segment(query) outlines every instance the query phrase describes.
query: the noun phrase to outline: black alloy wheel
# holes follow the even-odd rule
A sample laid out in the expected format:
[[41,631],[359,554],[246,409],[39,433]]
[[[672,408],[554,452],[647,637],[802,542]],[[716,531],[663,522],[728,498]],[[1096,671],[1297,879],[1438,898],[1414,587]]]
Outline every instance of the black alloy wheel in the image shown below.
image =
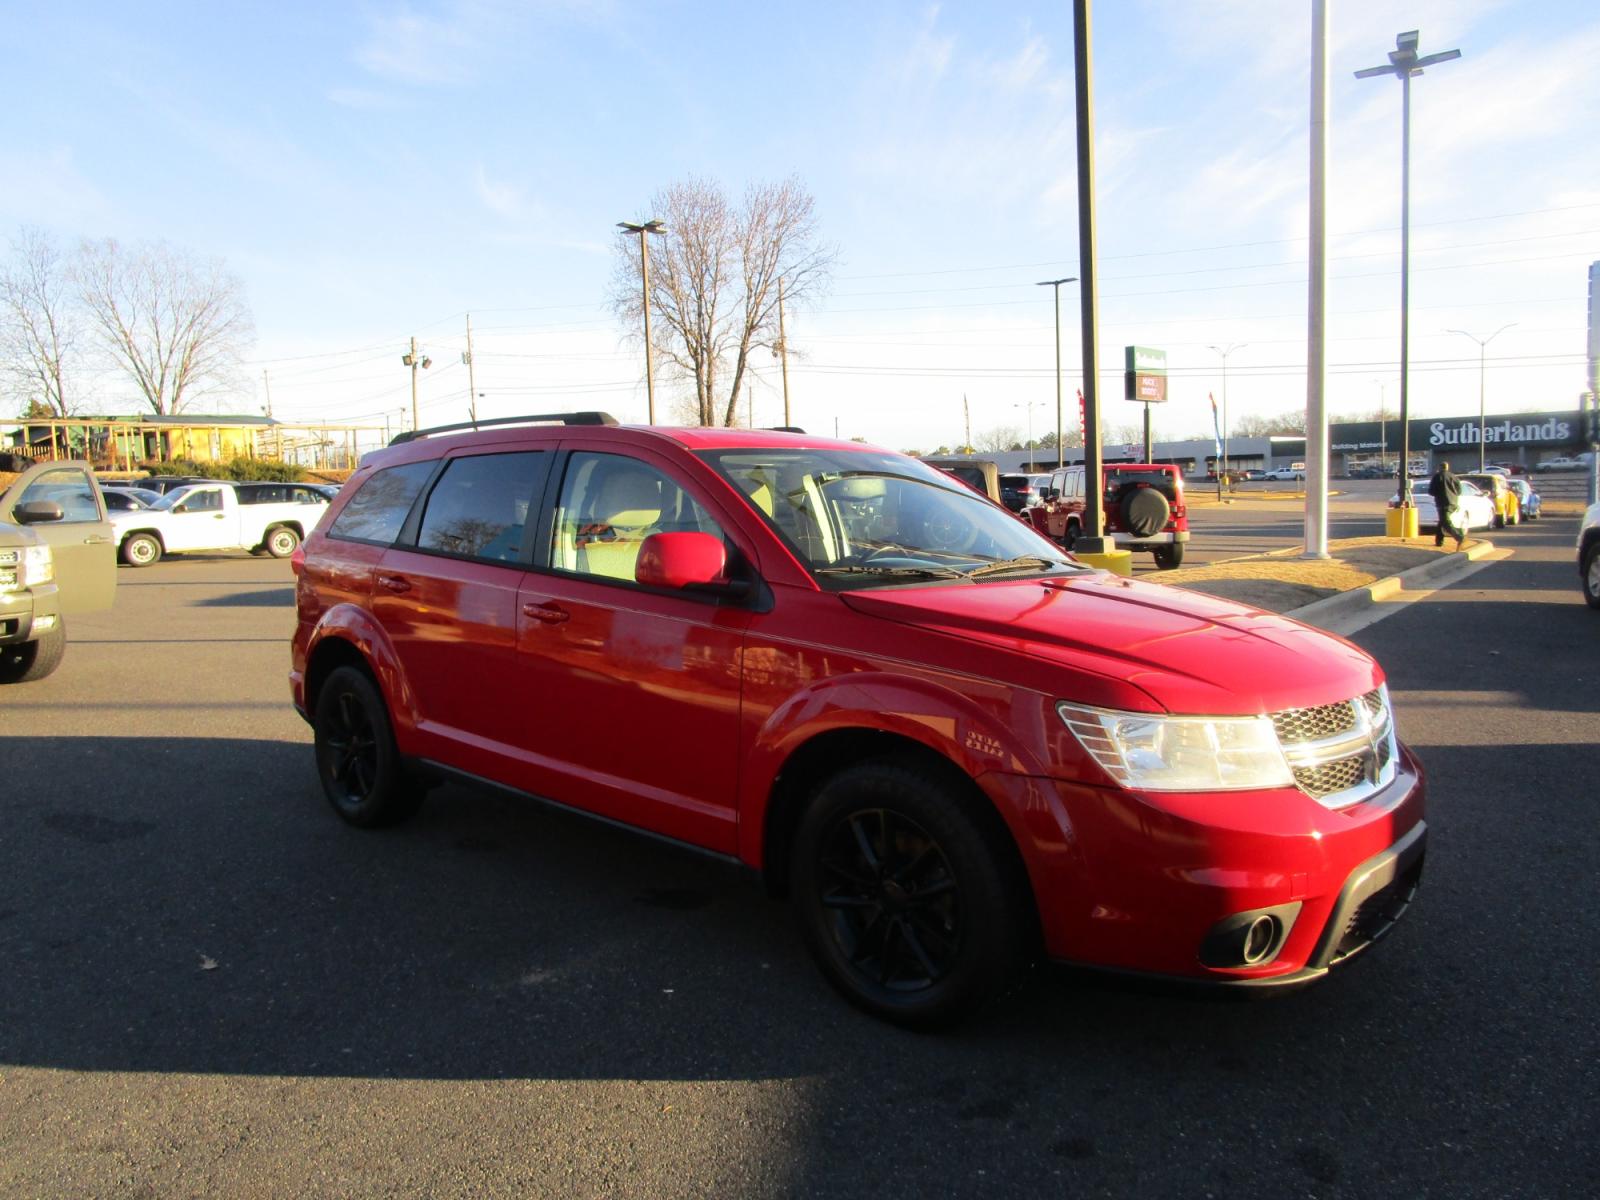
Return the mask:
[[314,731],[316,761],[324,793],[336,812],[352,825],[371,828],[397,823],[413,814],[422,799],[422,788],[406,770],[396,746],[383,697],[369,676],[356,667],[337,668],[324,683],[317,698]]
[[1032,945],[1033,923],[1020,868],[997,814],[979,812],[983,797],[961,795],[943,776],[917,763],[880,760],[849,768],[825,783],[801,819],[794,843],[791,876],[796,909],[807,944],[824,975],[851,1002],[874,1015],[912,1028],[936,1028],[963,1018],[1011,986]]

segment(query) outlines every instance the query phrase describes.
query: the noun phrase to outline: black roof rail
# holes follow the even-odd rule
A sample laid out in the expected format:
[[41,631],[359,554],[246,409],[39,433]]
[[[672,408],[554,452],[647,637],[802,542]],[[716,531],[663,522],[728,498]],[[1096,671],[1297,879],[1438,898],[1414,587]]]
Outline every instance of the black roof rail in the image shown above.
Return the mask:
[[614,426],[619,423],[608,413],[600,411],[577,411],[579,412],[537,414],[470,421],[399,433],[390,440],[389,445],[394,446],[430,436],[465,430],[476,430],[488,427],[527,424],[552,424],[586,426]]
[[799,434],[805,434],[806,430],[800,427],[792,426],[780,426],[776,427],[766,427],[766,431]]

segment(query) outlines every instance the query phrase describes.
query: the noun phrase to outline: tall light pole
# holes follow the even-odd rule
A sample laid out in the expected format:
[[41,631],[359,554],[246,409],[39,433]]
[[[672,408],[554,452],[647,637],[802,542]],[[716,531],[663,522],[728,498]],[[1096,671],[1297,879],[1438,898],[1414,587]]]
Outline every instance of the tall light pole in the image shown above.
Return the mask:
[[1388,54],[1389,64],[1356,71],[1354,77],[1363,78],[1391,75],[1399,79],[1402,85],[1402,172],[1400,393],[1401,453],[1399,471],[1399,492],[1401,509],[1413,507],[1409,467],[1409,414],[1408,391],[1409,335],[1409,203],[1410,149],[1410,80],[1415,75],[1420,75],[1426,67],[1461,57],[1461,51],[1456,49],[1420,57],[1416,54],[1419,38],[1418,30],[1397,34],[1396,49]]
[[639,235],[641,257],[643,312],[647,385],[647,424],[655,425],[655,409],[653,393],[653,361],[650,313],[650,289],[648,259],[648,234],[665,234],[665,228],[660,220],[653,219],[642,223],[618,222],[618,228]]
[[1387,418],[1386,399],[1386,380],[1375,378],[1371,381],[1380,387],[1380,404],[1379,409],[1380,431],[1380,465],[1385,471],[1387,466],[1386,443],[1386,422]]
[[1479,471],[1483,472],[1485,465],[1485,358],[1487,344],[1501,333],[1517,324],[1513,322],[1502,327],[1486,337],[1481,339],[1468,331],[1455,329],[1445,331],[1460,334],[1476,342],[1480,347],[1480,410],[1479,433]]
[[402,363],[411,369],[412,430],[421,429],[418,417],[418,393],[417,372],[419,368],[426,369],[431,367],[431,358],[424,354],[419,354],[414,335],[410,340],[410,351],[402,356]]
[[1229,355],[1239,349],[1245,348],[1246,344],[1230,344],[1223,347],[1213,345],[1208,348],[1222,356],[1222,420],[1221,425],[1222,459],[1217,468],[1217,477],[1218,499],[1222,499],[1224,477],[1229,454],[1228,442],[1229,432],[1228,413],[1227,360]]
[[[1066,277],[1058,279],[1038,282],[1037,286],[1052,286],[1054,293],[1055,315],[1056,393],[1056,424],[1058,459],[1058,469],[1064,465],[1064,440],[1062,398],[1061,340],[1059,288],[1062,284],[1076,282],[1078,277]],[[1031,426],[1031,405],[1029,415]]]
[[1031,454],[1034,448],[1033,443],[1032,407],[1035,402],[1030,400],[1013,404],[1012,407],[1025,407],[1027,411],[1027,422],[1028,438],[1026,447],[1027,451]]

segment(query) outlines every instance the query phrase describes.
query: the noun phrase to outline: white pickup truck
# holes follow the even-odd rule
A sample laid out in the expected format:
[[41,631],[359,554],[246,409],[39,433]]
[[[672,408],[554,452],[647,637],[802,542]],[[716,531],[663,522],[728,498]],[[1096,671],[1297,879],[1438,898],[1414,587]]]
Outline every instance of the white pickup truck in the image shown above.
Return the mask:
[[201,483],[175,489],[150,508],[112,513],[112,523],[121,560],[132,567],[150,566],[166,554],[194,551],[245,550],[281,558],[290,556],[328,508],[326,498],[304,486],[213,483]]

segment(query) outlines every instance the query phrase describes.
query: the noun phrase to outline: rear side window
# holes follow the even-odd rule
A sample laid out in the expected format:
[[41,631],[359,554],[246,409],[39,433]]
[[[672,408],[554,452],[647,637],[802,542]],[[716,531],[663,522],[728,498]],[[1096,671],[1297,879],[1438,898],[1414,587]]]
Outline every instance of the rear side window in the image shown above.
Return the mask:
[[546,453],[528,452],[463,457],[452,460],[430,493],[418,533],[417,548],[455,556],[510,562],[519,562],[523,531],[535,496],[542,486],[548,462]]
[[365,482],[345,506],[329,529],[329,537],[386,545],[394,542],[416,498],[435,466],[434,461],[422,461],[380,470]]

